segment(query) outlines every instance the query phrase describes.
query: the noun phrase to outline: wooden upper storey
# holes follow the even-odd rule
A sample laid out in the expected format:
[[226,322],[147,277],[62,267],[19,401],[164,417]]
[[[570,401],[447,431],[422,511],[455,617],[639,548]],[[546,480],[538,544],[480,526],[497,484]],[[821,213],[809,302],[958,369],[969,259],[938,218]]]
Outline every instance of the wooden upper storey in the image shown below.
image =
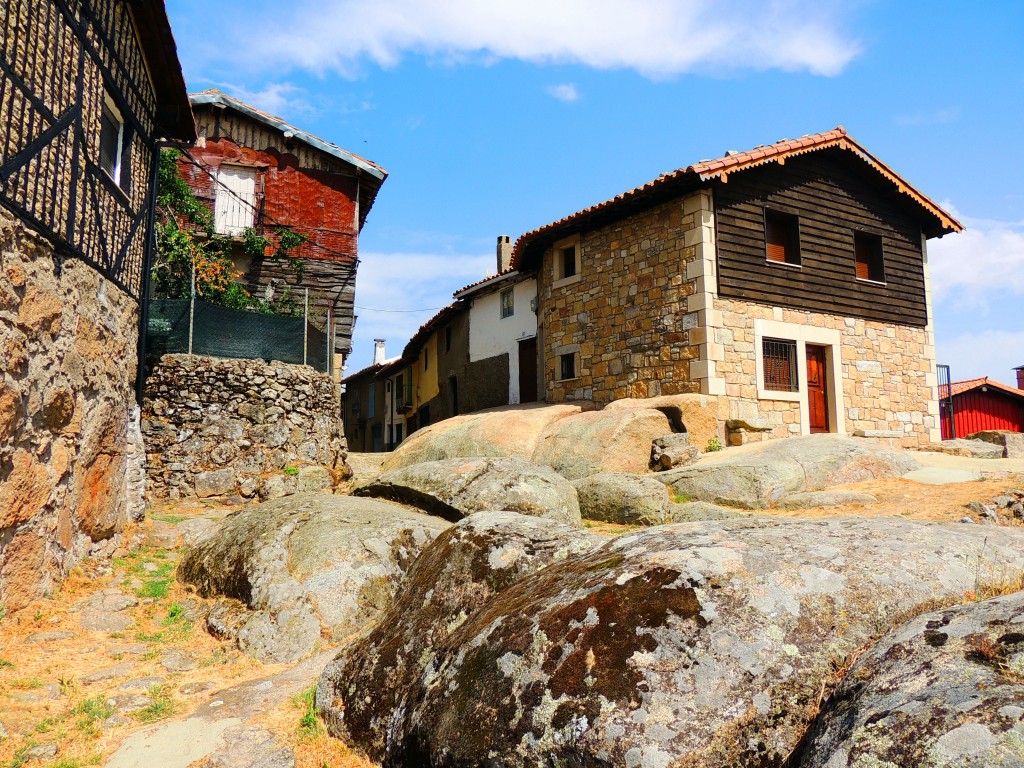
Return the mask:
[[[571,236],[591,232],[709,188],[715,194],[719,295],[768,304],[921,327],[928,323],[923,241],[963,229],[959,223],[840,128],[727,155],[676,170],[634,189],[522,235],[515,245],[512,268],[535,271],[553,246]],[[584,270],[589,255],[579,254]]]
[[[781,166],[773,164],[753,168],[714,185],[717,238],[719,296],[767,304],[911,326],[923,326],[928,322],[921,222],[914,210],[876,183],[871,170],[835,149],[793,158]],[[858,276],[855,244],[858,240],[880,246],[878,271],[868,279]],[[769,230],[773,221],[790,228],[789,258],[785,261],[768,258]]]

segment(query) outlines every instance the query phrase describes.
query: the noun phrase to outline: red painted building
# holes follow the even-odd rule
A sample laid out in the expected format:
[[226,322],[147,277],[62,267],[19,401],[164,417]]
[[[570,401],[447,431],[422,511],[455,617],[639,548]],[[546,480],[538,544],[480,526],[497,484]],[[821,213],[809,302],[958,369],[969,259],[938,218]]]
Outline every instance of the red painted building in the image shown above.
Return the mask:
[[[940,387],[940,406],[943,410],[942,427],[942,439],[950,439],[954,437],[950,432],[950,423],[945,413],[951,396],[955,437],[960,438],[985,430],[1004,430],[1024,433],[1024,389],[1015,388],[985,377],[976,379],[952,383],[947,392],[945,386]],[[1018,370],[1018,386],[1024,383],[1024,367]]]
[[[290,286],[293,295],[300,296],[309,288],[312,320],[335,338],[336,365],[340,368],[351,349],[359,233],[387,173],[377,165],[214,89],[190,96],[200,138],[179,163],[184,180],[212,211],[217,233],[239,238],[234,258],[240,281],[252,290]],[[301,274],[284,260],[249,256],[241,246],[244,233],[250,229],[274,242],[285,227],[306,239],[289,253],[303,260]]]

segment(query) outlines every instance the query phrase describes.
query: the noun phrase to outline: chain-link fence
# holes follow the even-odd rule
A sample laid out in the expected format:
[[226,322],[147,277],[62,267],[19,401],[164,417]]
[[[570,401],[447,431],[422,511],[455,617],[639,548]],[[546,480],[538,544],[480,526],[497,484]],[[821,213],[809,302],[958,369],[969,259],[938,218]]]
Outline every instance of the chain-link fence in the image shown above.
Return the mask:
[[327,333],[310,323],[307,316],[284,316],[232,309],[195,299],[156,299],[150,305],[147,338],[147,350],[149,354],[185,353],[215,357],[272,360],[288,363],[309,365],[322,372],[330,372],[333,367],[333,351],[329,332],[331,327],[330,317],[327,318]]

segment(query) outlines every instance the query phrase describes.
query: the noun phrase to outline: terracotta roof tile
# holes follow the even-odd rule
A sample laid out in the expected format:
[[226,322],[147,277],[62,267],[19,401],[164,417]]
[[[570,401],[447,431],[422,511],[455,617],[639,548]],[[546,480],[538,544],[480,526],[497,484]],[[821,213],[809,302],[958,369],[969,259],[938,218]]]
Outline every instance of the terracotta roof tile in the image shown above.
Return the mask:
[[771,162],[785,162],[786,158],[831,147],[837,147],[853,152],[896,186],[900,192],[907,195],[936,218],[942,233],[962,231],[962,225],[935,203],[913,187],[888,166],[873,155],[848,134],[842,125],[832,130],[795,139],[783,139],[773,144],[760,146],[748,151],[730,153],[723,157],[707,160],[661,175],[652,181],[522,235],[516,242],[512,262],[512,268],[522,268],[525,249],[533,240],[570,226],[601,212],[608,212],[671,184],[680,186],[689,178],[695,187],[714,179],[725,182],[730,174]]
[[[952,396],[956,396],[983,386],[987,386],[1014,396],[1024,398],[1024,391],[991,379],[987,377],[983,377],[955,382],[950,385]],[[947,387],[940,384],[939,391],[940,398],[944,398],[948,396],[946,392]]]
[[496,282],[503,278],[517,274],[518,270],[510,268],[493,275],[488,276],[461,288],[453,292],[453,296],[459,298],[465,298],[464,294],[467,292],[491,282]]

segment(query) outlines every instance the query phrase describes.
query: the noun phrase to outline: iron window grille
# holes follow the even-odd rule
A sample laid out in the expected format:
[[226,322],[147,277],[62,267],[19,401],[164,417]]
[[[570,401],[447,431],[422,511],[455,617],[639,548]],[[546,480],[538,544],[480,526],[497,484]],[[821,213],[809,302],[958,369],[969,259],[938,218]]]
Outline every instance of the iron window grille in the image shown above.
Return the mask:
[[762,339],[762,351],[764,382],[765,390],[788,392],[797,392],[799,388],[798,382],[796,345],[795,341],[772,339]]
[[514,314],[514,293],[512,288],[509,288],[502,291],[500,295],[501,305],[501,311],[500,315],[502,319],[513,316]]

